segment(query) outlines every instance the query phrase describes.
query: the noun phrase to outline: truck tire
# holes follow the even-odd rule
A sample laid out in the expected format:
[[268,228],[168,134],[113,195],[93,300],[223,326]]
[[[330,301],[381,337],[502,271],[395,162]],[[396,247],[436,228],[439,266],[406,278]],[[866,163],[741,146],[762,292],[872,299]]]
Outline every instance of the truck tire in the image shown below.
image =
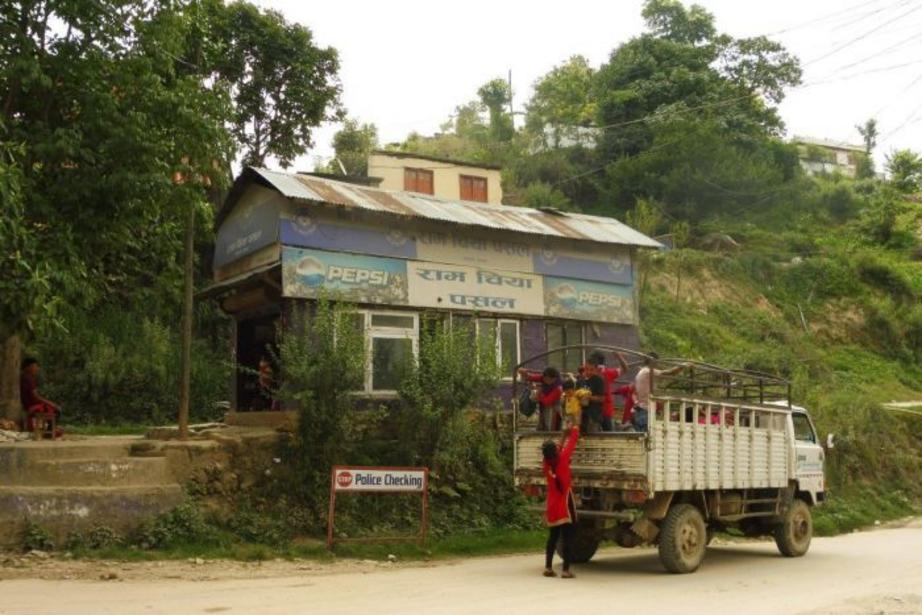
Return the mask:
[[782,522],[774,528],[773,534],[777,547],[782,554],[788,557],[800,557],[807,553],[812,538],[813,528],[812,516],[809,506],[803,501],[795,498],[782,516]]
[[[570,545],[571,557],[571,563],[581,564],[589,562],[596,552],[601,541],[601,537],[594,522],[577,521],[574,528],[574,534],[572,544]],[[563,559],[562,538],[558,543],[556,549],[558,555]]]
[[687,573],[694,572],[699,566],[705,554],[707,539],[707,530],[703,517],[697,508],[689,504],[677,504],[670,508],[663,522],[659,538],[659,554],[661,562],[668,572],[675,573]]

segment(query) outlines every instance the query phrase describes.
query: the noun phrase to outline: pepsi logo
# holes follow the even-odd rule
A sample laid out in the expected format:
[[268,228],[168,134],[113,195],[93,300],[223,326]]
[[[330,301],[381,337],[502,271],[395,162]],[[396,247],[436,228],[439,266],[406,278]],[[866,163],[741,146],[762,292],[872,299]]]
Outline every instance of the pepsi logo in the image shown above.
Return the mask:
[[300,260],[297,266],[297,273],[308,286],[315,287],[323,285],[325,278],[325,266],[318,260],[309,256]]
[[343,471],[337,474],[336,479],[337,485],[342,488],[347,488],[352,485],[353,479],[352,474],[348,471]]

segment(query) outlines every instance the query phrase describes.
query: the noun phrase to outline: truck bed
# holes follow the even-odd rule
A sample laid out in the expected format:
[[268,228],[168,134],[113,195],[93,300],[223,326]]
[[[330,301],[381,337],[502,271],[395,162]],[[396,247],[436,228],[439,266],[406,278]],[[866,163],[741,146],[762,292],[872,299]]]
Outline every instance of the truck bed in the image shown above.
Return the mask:
[[[595,433],[582,435],[573,456],[574,486],[640,490],[651,493],[662,491],[771,488],[786,486],[792,476],[793,454],[788,433],[787,408],[745,405],[688,398],[656,397],[659,409],[650,419],[650,433]],[[515,434],[515,475],[517,484],[542,484],[541,444],[548,439],[559,439],[559,433],[533,432]]]

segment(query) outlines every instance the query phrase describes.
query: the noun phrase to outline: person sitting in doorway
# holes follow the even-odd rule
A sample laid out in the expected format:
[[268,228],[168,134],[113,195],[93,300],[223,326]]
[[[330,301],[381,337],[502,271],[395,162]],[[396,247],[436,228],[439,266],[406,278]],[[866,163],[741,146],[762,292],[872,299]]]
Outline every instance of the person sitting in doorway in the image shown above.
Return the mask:
[[258,367],[258,387],[265,408],[269,410],[276,411],[280,409],[280,405],[276,397],[277,384],[275,378],[275,373],[269,359],[265,356],[260,359]]
[[562,383],[559,371],[554,367],[548,366],[541,372],[532,372],[524,368],[519,369],[520,376],[528,382],[541,383],[536,399],[539,409],[537,431],[555,431],[560,429],[560,416],[559,407],[562,394]]
[[45,437],[61,437],[61,429],[52,430],[52,423],[57,423],[60,417],[61,411],[61,406],[39,394],[37,380],[40,369],[39,361],[32,357],[26,357],[21,364],[20,387],[20,398],[22,407],[25,414],[25,425],[27,431],[33,431],[37,420],[46,419]]

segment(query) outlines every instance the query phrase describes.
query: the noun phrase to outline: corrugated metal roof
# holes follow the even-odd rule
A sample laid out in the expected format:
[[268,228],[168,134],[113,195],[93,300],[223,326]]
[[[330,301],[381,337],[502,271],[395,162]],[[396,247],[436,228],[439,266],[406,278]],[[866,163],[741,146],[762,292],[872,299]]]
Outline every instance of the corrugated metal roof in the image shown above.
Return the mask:
[[512,206],[494,205],[465,201],[453,201],[415,193],[379,189],[310,176],[253,168],[255,172],[286,197],[295,200],[326,203],[338,206],[394,215],[438,221],[461,225],[494,229],[511,232],[650,248],[663,248],[660,243],[612,218],[564,212],[541,210]]

